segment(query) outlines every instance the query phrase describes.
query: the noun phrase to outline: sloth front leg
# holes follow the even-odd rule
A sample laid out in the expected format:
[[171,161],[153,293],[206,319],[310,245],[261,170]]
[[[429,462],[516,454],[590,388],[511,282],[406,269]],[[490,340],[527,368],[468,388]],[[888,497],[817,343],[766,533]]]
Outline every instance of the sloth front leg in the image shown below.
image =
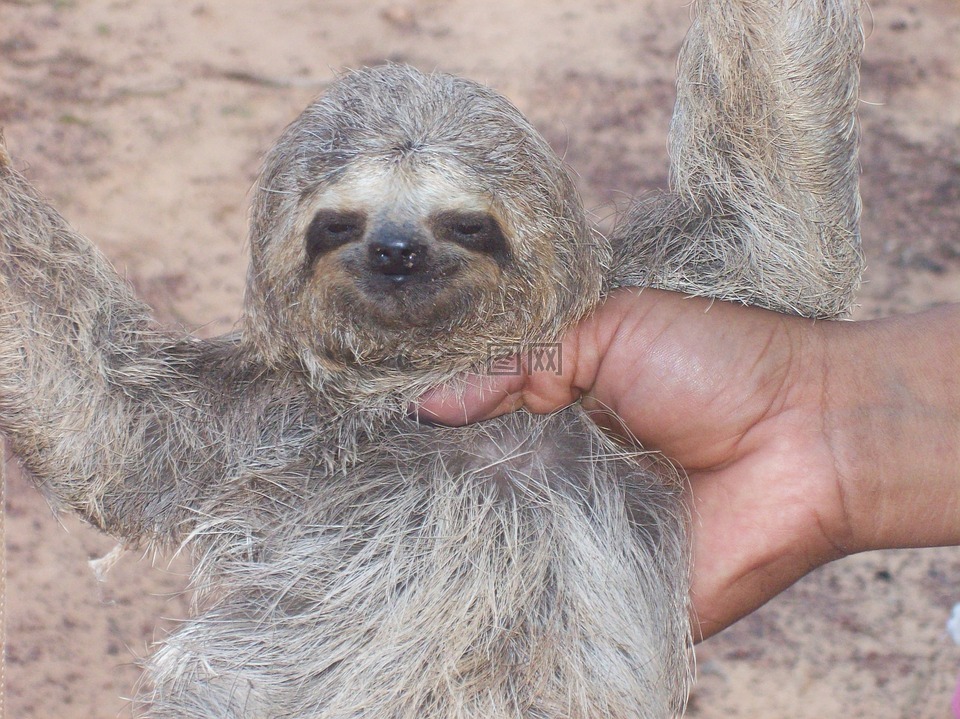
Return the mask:
[[863,266],[859,247],[858,128],[856,117],[862,37],[859,0],[700,0],[679,60],[677,99],[671,131],[671,192],[636,203],[615,233],[620,285],[648,285],[753,304],[804,316],[835,317],[848,311]]
[[158,331],[145,308],[96,248],[67,224],[13,168],[0,138],[0,430],[10,439],[14,451],[56,508],[74,510],[100,528],[133,542],[146,534],[169,533],[186,498],[194,494],[218,456],[217,429],[209,415],[196,368],[208,348],[191,340],[173,340]]

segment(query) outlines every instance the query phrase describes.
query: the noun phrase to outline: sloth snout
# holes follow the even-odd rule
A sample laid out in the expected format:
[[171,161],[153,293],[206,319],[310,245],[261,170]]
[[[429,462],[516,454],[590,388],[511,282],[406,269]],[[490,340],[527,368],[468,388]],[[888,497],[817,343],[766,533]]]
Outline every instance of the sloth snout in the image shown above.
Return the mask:
[[385,232],[369,241],[367,252],[369,270],[374,273],[394,278],[405,278],[422,272],[428,265],[429,261],[427,245],[415,237],[402,232]]

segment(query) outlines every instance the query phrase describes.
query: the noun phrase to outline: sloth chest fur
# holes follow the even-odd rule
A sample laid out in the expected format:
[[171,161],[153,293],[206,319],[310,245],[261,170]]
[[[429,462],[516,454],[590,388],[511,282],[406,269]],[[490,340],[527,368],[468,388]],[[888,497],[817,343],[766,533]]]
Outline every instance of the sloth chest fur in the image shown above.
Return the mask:
[[[542,578],[541,591],[549,593],[560,576],[582,584],[586,557],[593,554],[610,566],[639,552],[655,551],[660,544],[663,510],[675,506],[678,488],[652,469],[651,461],[627,453],[605,438],[577,407],[546,418],[519,413],[463,428],[422,427],[389,433],[349,470],[310,482],[299,494],[287,495],[278,509],[263,514],[255,531],[257,549],[251,555],[248,544],[220,558],[239,567],[234,577],[255,580],[261,590],[265,588],[263,573],[269,571],[288,611],[324,611],[331,596],[362,604],[410,595],[420,582],[430,590],[416,601],[451,606],[444,597],[469,595],[485,583],[491,592],[510,575]],[[462,582],[477,582],[469,592]]]
[[[224,678],[223,692],[234,692],[242,675],[245,706],[284,707],[290,716],[348,716],[357,703],[376,702],[378,687],[405,687],[396,700],[411,708],[407,716],[435,716],[424,709],[448,694],[458,702],[490,702],[492,687],[529,686],[527,701],[544,704],[544,716],[560,715],[574,684],[587,700],[614,675],[636,687],[623,696],[643,698],[672,671],[670,647],[684,643],[685,625],[674,620],[683,601],[683,580],[669,570],[684,561],[684,539],[675,520],[680,489],[640,460],[617,450],[576,407],[546,418],[519,414],[462,429],[430,428],[389,435],[350,470],[318,481],[265,517],[253,543],[211,546],[220,590],[197,621],[170,639],[154,664],[156,676],[180,675],[186,662],[209,687]],[[643,716],[632,704],[610,716]],[[256,657],[256,661],[238,667],[236,656]],[[310,691],[289,692],[293,680]]]

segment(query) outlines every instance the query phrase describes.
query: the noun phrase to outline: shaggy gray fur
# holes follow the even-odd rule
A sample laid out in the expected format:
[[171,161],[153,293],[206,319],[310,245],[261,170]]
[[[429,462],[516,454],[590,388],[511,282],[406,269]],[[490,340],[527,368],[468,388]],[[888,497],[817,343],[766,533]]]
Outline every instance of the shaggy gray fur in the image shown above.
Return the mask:
[[848,311],[862,271],[859,235],[858,149],[859,127],[856,118],[862,33],[857,0],[770,0],[763,2],[698,2],[695,20],[680,55],[677,101],[671,131],[671,192],[637,203],[614,234],[617,280],[622,285],[653,286],[753,304],[783,312],[814,317],[839,317]]
[[[251,270],[243,332],[206,342],[164,332],[95,248],[72,230],[15,170],[0,143],[0,425],[21,461],[56,508],[76,512],[130,546],[189,547],[195,558],[195,613],[149,659],[138,706],[145,717],[172,717],[663,718],[681,711],[689,687],[688,556],[681,482],[666,463],[611,442],[576,406],[546,418],[520,413],[465,428],[430,428],[407,417],[406,407],[425,388],[485,363],[491,347],[554,340],[615,285],[652,284],[818,316],[835,316],[846,308],[858,274],[855,107],[860,37],[856,1],[808,2],[702,2],[683,52],[673,142],[672,193],[637,204],[615,234],[613,249],[588,227],[572,184],[553,152],[507,100],[472,82],[393,65],[344,75],[290,126],[267,157],[253,205]],[[396,237],[402,237],[407,265],[383,264]]]

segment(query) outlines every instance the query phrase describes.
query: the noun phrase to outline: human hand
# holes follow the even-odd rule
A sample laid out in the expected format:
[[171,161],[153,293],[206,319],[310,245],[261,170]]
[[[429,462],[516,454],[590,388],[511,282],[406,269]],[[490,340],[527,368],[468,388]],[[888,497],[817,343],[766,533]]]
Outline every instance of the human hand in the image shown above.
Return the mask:
[[[649,289],[618,291],[562,340],[563,374],[535,373],[467,378],[467,390],[460,394],[445,386],[426,395],[419,404],[421,415],[449,425],[488,418],[522,407],[537,413],[550,412],[577,400],[603,425],[613,413],[645,447],[661,451],[687,471],[693,520],[693,556],[692,605],[699,638],[710,636],[756,608],[814,568],[847,553],[883,546],[921,546],[952,541],[946,521],[937,532],[905,527],[895,509],[908,487],[909,472],[899,470],[886,454],[898,451],[896,438],[918,442],[931,431],[917,423],[914,433],[883,424],[883,417],[897,417],[887,405],[899,390],[901,417],[916,417],[920,393],[894,382],[904,353],[878,354],[875,349],[917,348],[925,344],[899,324],[818,322],[720,302],[712,302]],[[944,430],[957,417],[945,406]],[[884,407],[879,417],[871,409]]]

